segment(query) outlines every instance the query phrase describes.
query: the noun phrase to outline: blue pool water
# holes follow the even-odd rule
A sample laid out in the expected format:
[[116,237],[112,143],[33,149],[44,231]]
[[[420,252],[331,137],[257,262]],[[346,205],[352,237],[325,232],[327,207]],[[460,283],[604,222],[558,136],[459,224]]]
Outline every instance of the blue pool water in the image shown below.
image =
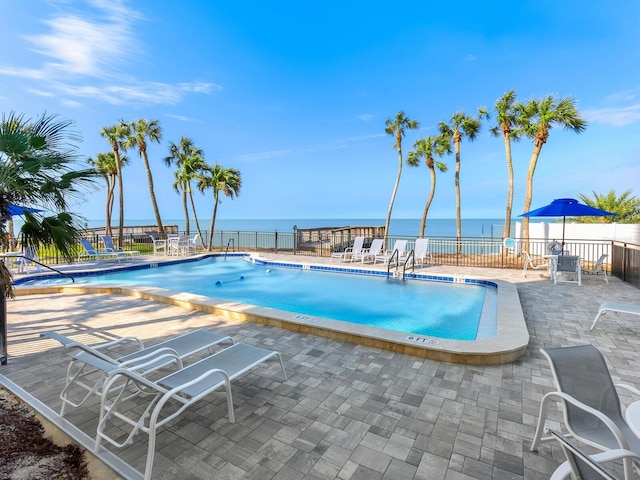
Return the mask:
[[487,294],[486,286],[412,280],[404,281],[392,279],[258,265],[239,259],[210,258],[197,262],[88,277],[76,277],[76,283],[107,284],[122,284],[154,286],[176,291],[187,292],[231,301],[394,330],[412,334],[459,340],[475,340]]

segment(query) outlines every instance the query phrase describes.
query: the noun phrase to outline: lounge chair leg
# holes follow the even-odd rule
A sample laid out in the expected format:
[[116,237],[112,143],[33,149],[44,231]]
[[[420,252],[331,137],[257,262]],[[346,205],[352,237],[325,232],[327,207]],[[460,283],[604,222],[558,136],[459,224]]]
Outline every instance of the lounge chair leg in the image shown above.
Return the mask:
[[538,420],[534,437],[530,450],[534,452],[538,450],[538,447],[543,440],[542,435],[544,431],[544,426],[546,418],[547,413],[548,405],[550,398],[547,393],[543,398],[541,402],[540,410]]

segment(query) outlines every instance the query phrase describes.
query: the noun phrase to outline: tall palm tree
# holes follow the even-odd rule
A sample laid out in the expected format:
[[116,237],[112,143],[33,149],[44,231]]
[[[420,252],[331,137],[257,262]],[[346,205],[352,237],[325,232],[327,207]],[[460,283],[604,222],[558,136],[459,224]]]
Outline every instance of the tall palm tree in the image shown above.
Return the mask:
[[175,181],[173,185],[175,190],[182,195],[182,200],[185,217],[185,226],[186,234],[190,235],[190,229],[189,212],[187,200],[189,196],[196,223],[196,225],[199,231],[199,227],[191,189],[191,182],[197,179],[197,175],[204,165],[204,154],[202,150],[195,146],[191,138],[182,136],[178,145],[171,141],[169,145],[169,156],[165,157],[164,161],[169,167],[175,163],[177,168],[175,172]]
[[162,135],[160,126],[158,120],[150,120],[141,119],[122,125],[128,129],[128,137],[124,145],[128,148],[137,147],[139,154],[143,161],[147,175],[148,185],[152,206],[159,232],[163,234],[164,230],[154,190],[154,182],[147,155],[147,139],[151,142],[160,143]]
[[395,199],[399,185],[402,171],[403,158],[402,155],[402,140],[405,135],[405,129],[419,129],[419,122],[408,118],[402,110],[396,114],[395,119],[388,118],[385,123],[385,133],[394,137],[394,147],[392,147],[398,151],[398,168],[396,180],[388,209],[385,225],[385,239],[388,237],[389,233],[390,220]]
[[[525,104],[519,103],[514,107],[518,113],[518,121],[524,134],[533,140],[534,145],[528,168],[523,212],[529,212],[532,200],[533,180],[536,167],[542,147],[548,140],[552,128],[556,125],[561,126],[565,129],[580,133],[586,128],[587,122],[581,117],[576,105],[575,100],[571,97],[556,99],[552,94],[539,100],[534,99]],[[523,249],[528,249],[529,229],[529,217],[523,217],[522,226]]]
[[436,186],[436,167],[442,172],[446,172],[448,168],[446,164],[440,161],[435,161],[434,156],[442,157],[446,153],[450,153],[450,141],[446,138],[442,136],[430,136],[426,138],[418,139],[414,144],[414,150],[410,151],[407,157],[407,163],[411,166],[420,166],[420,158],[424,158],[426,166],[429,169],[431,181],[430,191],[423,212],[419,233],[419,237],[425,237],[426,221],[430,206],[434,197]]
[[[93,186],[95,172],[91,169],[76,169],[75,163],[80,159],[76,152],[80,137],[70,129],[72,122],[58,119],[55,115],[43,115],[33,120],[12,112],[1,117],[0,122],[0,238],[6,235],[5,227],[10,216],[8,209],[10,202],[54,212],[50,215],[25,213],[25,222],[20,232],[24,246],[54,245],[70,261],[79,233],[77,227],[81,219],[68,211],[71,202],[82,197],[82,189]],[[4,263],[0,262],[0,358],[0,364],[7,364],[6,340],[7,336],[6,299],[13,297],[11,275]]]
[[473,117],[463,112],[455,112],[448,123],[440,122],[439,127],[441,134],[445,135],[453,141],[455,153],[455,181],[456,203],[456,226],[457,248],[457,253],[461,254],[461,207],[460,184],[460,145],[465,135],[470,141],[474,140],[480,129],[480,120]]
[[227,197],[232,198],[239,195],[242,182],[240,171],[233,168],[224,168],[218,164],[214,166],[206,165],[199,176],[197,185],[199,190],[203,192],[208,189],[213,189],[214,204],[207,245],[210,252],[213,245],[213,238],[218,206],[221,202],[219,198],[221,193]]
[[[516,91],[512,88],[496,101],[494,107],[494,111],[496,115],[496,125],[490,129],[491,134],[496,137],[502,135],[504,141],[506,161],[508,177],[508,186],[505,219],[503,230],[503,238],[509,238],[511,234],[512,210],[514,191],[514,176],[511,145],[512,140],[518,141],[520,138],[520,131],[517,126],[518,113],[515,108],[516,102]],[[481,115],[489,119],[490,117],[487,111],[481,110]]]
[[[105,181],[107,186],[105,207],[106,229],[106,235],[112,236],[111,222],[115,197],[114,193],[116,185],[117,173],[117,169],[115,160],[115,156],[113,152],[107,152],[105,153],[98,153],[96,159],[88,158],[87,161]],[[121,161],[123,166],[128,164],[129,159],[125,156],[121,156]]]
[[113,150],[117,172],[117,179],[119,194],[119,221],[118,246],[122,248],[123,242],[124,220],[124,196],[122,172],[121,152],[126,151],[125,141],[128,136],[128,129],[121,122],[112,126],[103,127],[100,133],[110,144]]
[[587,205],[617,214],[616,216],[594,217],[580,217],[579,221],[585,223],[640,223],[640,198],[634,196],[632,190],[628,190],[617,196],[615,189],[611,189],[607,194],[599,194],[593,191],[593,199],[583,194],[578,194],[578,197]]

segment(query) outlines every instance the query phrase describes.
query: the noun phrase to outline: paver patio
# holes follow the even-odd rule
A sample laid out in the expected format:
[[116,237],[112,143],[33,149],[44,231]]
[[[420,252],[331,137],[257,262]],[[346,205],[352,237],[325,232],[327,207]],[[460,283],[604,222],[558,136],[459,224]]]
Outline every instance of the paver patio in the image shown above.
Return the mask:
[[[68,294],[21,296],[9,302],[9,362],[0,372],[56,411],[70,354],[53,341],[38,338],[39,331],[54,330],[69,334],[82,333],[82,340],[98,342],[93,330],[103,330],[113,335],[135,335],[152,344],[184,331],[202,327],[233,336],[234,340],[281,351],[289,379],[283,383],[277,364],[260,366],[232,383],[237,423],[229,424],[224,394],[213,394],[159,432],[153,478],[296,480],[335,479],[372,480],[547,479],[563,458],[558,446],[545,443],[537,454],[529,451],[542,395],[552,388],[551,373],[538,348],[592,343],[604,353],[616,381],[640,386],[640,326],[635,316],[608,313],[592,332],[588,330],[602,300],[640,303],[640,291],[614,278],[608,287],[600,277],[585,276],[581,287],[574,284],[554,285],[534,271],[524,280],[516,270],[463,269],[436,266],[423,269],[429,273],[457,273],[476,278],[499,278],[516,283],[532,341],[526,355],[514,363],[495,366],[468,366],[438,362],[250,323],[239,323],[220,317],[125,296]],[[92,436],[97,423],[98,399],[69,413],[66,418]],[[134,444],[123,449],[108,448],[139,470],[143,470],[146,454],[146,435],[138,435]],[[623,403],[634,401],[622,393]],[[557,410],[554,419],[562,418]]]

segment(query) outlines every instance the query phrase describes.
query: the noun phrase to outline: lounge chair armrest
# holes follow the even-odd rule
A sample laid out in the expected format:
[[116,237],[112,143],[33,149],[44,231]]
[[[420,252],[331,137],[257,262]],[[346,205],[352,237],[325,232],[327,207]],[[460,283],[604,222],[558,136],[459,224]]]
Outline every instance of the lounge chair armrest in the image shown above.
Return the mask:
[[625,384],[614,384],[615,388],[616,387],[622,388],[635,394],[639,396],[640,396],[640,390],[636,388],[633,386]]
[[[616,449],[594,454],[589,457],[599,464],[621,460],[628,458],[639,461],[640,457],[631,451],[622,449]],[[550,479],[551,480],[568,480],[572,479],[572,470],[567,460],[556,469]]]
[[143,371],[148,370],[148,367],[156,367],[151,370],[155,370],[171,363],[176,363],[179,369],[183,369],[183,363],[176,351],[169,348],[162,348],[148,354],[125,361],[120,363],[121,366],[133,369],[135,371]]
[[112,341],[100,344],[93,347],[93,348],[98,349],[109,348],[118,345],[127,341],[131,341],[137,343],[140,351],[144,348],[143,342],[138,338],[134,336],[124,336]]
[[592,415],[597,418],[608,427],[616,439],[621,448],[628,450],[629,446],[627,441],[623,434],[615,423],[607,416],[603,413],[577,400],[573,397],[563,392],[554,391],[546,394],[545,397],[551,398],[552,397],[558,397],[563,400]]

